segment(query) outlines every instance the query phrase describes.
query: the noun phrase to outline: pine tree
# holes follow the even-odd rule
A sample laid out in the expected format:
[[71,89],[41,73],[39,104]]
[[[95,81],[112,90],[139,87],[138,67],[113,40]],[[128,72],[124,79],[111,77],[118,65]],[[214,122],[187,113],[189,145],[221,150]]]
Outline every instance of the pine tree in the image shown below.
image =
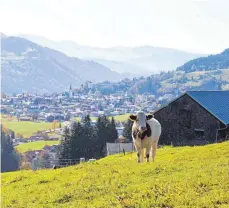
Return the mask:
[[108,140],[108,141],[113,143],[114,142],[118,139],[118,133],[116,129],[116,126],[114,117],[112,117],[111,121],[109,123],[109,135],[110,133]]
[[133,122],[130,120],[129,120],[124,124],[123,135],[124,136],[126,141],[132,141],[132,128]]
[[97,138],[98,152],[100,157],[106,156],[105,155],[105,151],[104,151],[106,147],[106,143],[109,142],[113,142],[117,139],[118,135],[117,132],[114,118],[113,117],[111,121],[105,116],[103,116],[98,118],[96,126],[97,132]]
[[95,142],[93,137],[94,135],[94,130],[91,124],[91,119],[89,115],[87,115],[83,120],[83,135],[84,143],[85,157],[89,158],[92,157],[93,157],[93,148],[94,142]]
[[18,169],[19,167],[19,157],[15,151],[13,147],[13,144],[11,139],[9,135],[5,134],[2,130],[2,127],[1,129],[1,172],[13,171]]
[[70,129],[67,127],[64,128],[63,139],[60,145],[60,150],[58,154],[59,154],[58,157],[59,155],[59,159],[70,159],[71,157],[70,152],[71,154],[71,138]]
[[71,154],[71,158],[74,159],[82,157],[85,157],[85,140],[84,129],[80,122],[75,123],[77,122],[73,123],[71,131]]
[[97,135],[96,140],[96,151],[99,157],[105,156],[104,155],[103,151],[105,144],[106,146],[106,125],[105,127],[106,118],[104,116],[102,117],[99,116],[97,120],[96,127],[96,137]]

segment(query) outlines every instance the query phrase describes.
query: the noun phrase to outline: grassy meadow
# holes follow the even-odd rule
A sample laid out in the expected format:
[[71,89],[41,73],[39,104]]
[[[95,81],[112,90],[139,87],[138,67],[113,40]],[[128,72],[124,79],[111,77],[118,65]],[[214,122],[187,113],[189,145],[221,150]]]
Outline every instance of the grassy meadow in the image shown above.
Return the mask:
[[11,172],[2,174],[2,207],[6,208],[20,208],[24,207],[39,208],[59,208],[66,207],[71,208],[75,207],[84,208],[119,208],[123,207],[130,208],[147,208],[151,207],[160,208],[225,208],[229,207],[229,141],[224,143],[195,147],[179,147],[175,148],[167,147],[161,148],[157,151],[156,162],[138,164],[137,161],[136,153],[130,153],[125,156],[121,155],[114,155],[104,158],[93,163],[88,163],[60,169],[40,170],[35,172],[29,171]]
[[52,127],[52,123],[41,122],[23,121],[18,121],[16,117],[12,117],[7,115],[1,115],[1,123],[5,128],[13,130],[15,133],[16,134],[21,134],[26,138],[32,136],[35,132],[45,130],[51,129]]
[[41,150],[44,146],[49,145],[47,146],[51,146],[55,144],[59,144],[61,142],[59,141],[38,141],[34,142],[30,142],[22,144],[19,145],[14,148],[19,152],[22,153],[33,150]]
[[40,123],[28,121],[19,121],[21,122],[15,121],[2,121],[2,124],[8,129],[14,130],[15,134],[19,133],[23,135],[26,138],[31,136],[36,132],[38,131],[51,129],[51,123],[40,122]]
[[[17,135],[17,133],[21,134],[26,138],[32,136],[35,132],[45,130],[52,129],[52,123],[41,122],[23,121],[18,122],[16,118],[14,117],[11,119],[10,120],[5,117],[2,116],[1,119],[1,123],[7,128],[13,130]],[[124,115],[114,116],[115,120],[118,121],[124,121],[128,119],[128,115],[130,114],[128,114]],[[96,120],[95,116],[90,119],[95,120]],[[76,118],[77,121],[81,120],[79,119],[81,118]],[[63,126],[63,123],[62,124]]]

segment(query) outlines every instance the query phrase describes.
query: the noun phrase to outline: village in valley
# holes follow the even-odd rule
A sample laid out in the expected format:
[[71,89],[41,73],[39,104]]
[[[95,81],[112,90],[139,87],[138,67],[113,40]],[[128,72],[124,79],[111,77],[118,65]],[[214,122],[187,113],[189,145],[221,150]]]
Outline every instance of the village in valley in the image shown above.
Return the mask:
[[[90,125],[94,126],[96,123],[96,119],[100,116],[105,116],[117,118],[115,123],[118,136],[117,143],[122,136],[124,124],[128,119],[128,115],[143,109],[149,112],[155,110],[158,104],[153,94],[133,95],[128,93],[120,92],[108,95],[104,95],[96,89],[93,94],[91,89],[94,87],[91,82],[87,82],[83,85],[81,85],[81,90],[73,89],[71,85],[69,87],[65,92],[59,93],[36,95],[28,93],[14,94],[10,96],[3,93],[1,99],[2,124],[5,125],[5,120],[20,124],[26,122],[25,124],[31,123],[39,125],[39,124],[47,124],[45,128],[31,133],[31,135],[24,135],[17,132],[13,132],[13,139],[12,139],[14,147],[32,142],[31,144],[35,142],[45,142],[42,148],[38,150],[36,149],[32,150],[28,148],[27,151],[23,152],[24,156],[31,159],[33,155],[40,155],[44,152],[49,154],[51,160],[56,160],[58,151],[59,144],[63,138],[63,132],[65,127],[69,127],[74,121],[81,121],[85,116],[90,115],[92,120]],[[46,142],[52,141],[51,145]]]
[[72,118],[77,117],[82,117],[89,114],[93,117],[98,117],[99,115],[116,116],[126,114],[133,113],[141,109],[149,112],[158,108],[162,102],[165,103],[173,98],[173,94],[166,94],[156,99],[155,95],[147,93],[143,94],[133,94],[121,91],[107,95],[102,94],[100,91],[95,91],[94,93],[89,89],[93,88],[86,81],[84,88],[89,90],[85,92],[74,89],[70,85],[69,89],[62,93],[58,93],[38,95],[28,93],[16,94],[12,96],[4,94],[1,99],[2,104],[1,109],[3,114],[13,115],[17,117],[19,121],[35,121],[33,120],[48,122],[52,122],[53,120],[64,121],[68,121]]
[[[91,94],[90,85],[86,82],[87,93],[82,93],[72,89],[71,84],[69,90],[63,93],[39,96],[25,93],[7,97],[6,93],[2,98],[2,122],[4,126],[4,120],[13,121],[19,124],[25,122],[35,124],[47,124],[45,128],[37,131],[28,136],[12,131],[11,135],[14,147],[20,146],[24,144],[44,142],[40,148],[32,150],[28,148],[23,153],[24,157],[31,163],[34,156],[40,156],[47,153],[49,161],[49,167],[57,161],[60,144],[64,138],[64,131],[66,127],[70,128],[74,122],[83,122],[84,118],[89,115],[91,119],[91,126],[95,127],[98,117],[106,116],[115,118],[115,126],[117,133],[117,137],[114,142],[119,144],[116,148],[112,150],[112,145],[106,147],[107,154],[120,152],[120,142],[124,142],[126,138],[123,135],[124,126],[128,120],[128,115],[135,114],[140,110],[153,113],[155,118],[161,121],[164,129],[161,140],[163,144],[183,145],[206,144],[214,142],[228,140],[228,128],[219,128],[222,126],[227,126],[228,118],[222,115],[223,109],[225,109],[228,102],[228,91],[188,91],[173,99],[169,96],[163,100],[167,105],[161,106],[161,103],[156,102],[154,95],[135,95],[119,93],[108,95],[103,95],[97,91]],[[128,151],[133,151],[133,146],[130,139],[125,142],[131,142],[128,144],[123,144]],[[217,96],[217,106],[211,105],[210,100]],[[207,125],[211,125],[215,130],[209,130]],[[144,108],[144,103],[147,103],[147,108]],[[204,121],[206,127],[202,126]],[[170,121],[173,121],[172,128]],[[76,158],[78,163],[80,158]],[[202,108],[206,109],[203,112]],[[212,117],[209,116],[209,111]],[[216,137],[214,132],[217,132]],[[179,111],[179,118],[177,116]],[[196,119],[200,117],[199,121]]]
[[[50,128],[42,131],[36,132],[28,138],[24,135],[16,134],[14,141],[14,145],[17,145],[26,142],[36,141],[59,140],[64,127],[69,125],[73,121],[80,120],[87,115],[90,115],[92,119],[92,125],[94,125],[97,117],[105,115],[111,117],[113,116],[118,117],[123,117],[123,119],[117,119],[116,124],[119,137],[122,134],[123,122],[127,120],[127,115],[142,110],[149,112],[153,111],[160,106],[160,99],[164,102],[169,101],[172,97],[171,95],[157,100],[155,99],[155,95],[151,94],[133,95],[129,93],[121,91],[113,94],[105,95],[97,90],[93,93],[91,89],[95,87],[91,82],[87,82],[81,86],[81,90],[73,89],[71,85],[69,87],[65,92],[59,93],[36,95],[28,93],[15,94],[11,96],[3,93],[1,100],[1,111],[3,116],[8,114],[8,117],[12,117],[15,121],[19,122],[50,123]],[[56,134],[47,135],[52,132]]]

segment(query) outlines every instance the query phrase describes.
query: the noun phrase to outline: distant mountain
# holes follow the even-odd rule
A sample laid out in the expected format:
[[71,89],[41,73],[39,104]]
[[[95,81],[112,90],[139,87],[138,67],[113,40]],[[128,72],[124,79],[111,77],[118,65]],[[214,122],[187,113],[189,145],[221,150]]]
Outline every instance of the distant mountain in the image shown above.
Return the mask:
[[28,91],[31,92],[60,92],[66,89],[71,84],[75,87],[79,86],[86,81],[89,80],[93,82],[99,82],[107,80],[111,80],[114,81],[119,80],[123,77],[119,73],[112,71],[108,68],[96,62],[78,59],[70,57],[61,52],[45,47],[39,45],[23,38],[17,37],[8,37],[2,34],[1,35],[1,58],[2,80],[2,90],[8,93]]
[[126,79],[121,81],[117,83],[110,83],[109,88],[106,84],[105,88],[103,84],[97,84],[96,88],[105,94],[113,93],[123,91],[123,93],[129,92],[131,94],[142,94],[147,93],[154,94],[157,98],[162,97],[166,94],[171,97],[173,97],[177,95],[185,92],[189,90],[229,90],[229,49],[225,49],[222,53],[215,55],[211,55],[207,57],[203,57],[196,59],[192,60],[177,68],[178,69],[166,72],[162,72],[159,74],[154,74],[150,76],[131,79]]
[[120,61],[115,61],[103,59],[93,59],[97,62],[100,63],[105,66],[111,69],[115,69],[117,73],[129,73],[129,76],[126,77],[140,76],[139,75],[145,76],[147,75],[152,74],[152,72],[146,71],[144,67],[138,66],[131,63]]
[[165,71],[172,70],[185,63],[186,62],[195,58],[205,56],[204,54],[195,54],[173,49],[156,47],[149,46],[131,47],[123,47],[103,48],[99,48],[80,45],[72,41],[53,41],[48,39],[44,37],[28,35],[19,35],[41,45],[49,47],[63,52],[70,56],[78,57],[82,59],[95,60],[113,70],[122,73],[129,72],[140,75],[145,74],[149,74],[156,73],[161,71]]
[[192,60],[177,68],[177,70],[181,70],[186,72],[190,72],[207,70],[225,69],[229,68],[229,48],[220,53],[215,55],[206,56],[208,57],[203,57]]

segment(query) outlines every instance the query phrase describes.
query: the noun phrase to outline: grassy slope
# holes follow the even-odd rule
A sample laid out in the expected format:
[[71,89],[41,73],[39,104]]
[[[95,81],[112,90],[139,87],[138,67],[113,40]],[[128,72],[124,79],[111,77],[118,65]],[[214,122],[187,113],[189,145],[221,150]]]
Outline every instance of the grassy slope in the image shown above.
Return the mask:
[[27,121],[20,121],[22,122],[14,121],[9,121],[3,120],[2,122],[5,127],[14,131],[16,135],[18,133],[19,133],[23,135],[25,137],[30,137],[34,133],[41,130],[49,130],[47,129],[51,128],[51,123],[47,123],[43,122],[42,123],[38,123]]
[[167,207],[172,208],[179,207],[191,207],[202,208],[220,207],[224,208],[229,207],[229,196],[228,192],[229,188],[229,142],[219,144],[215,144],[201,147],[164,148],[159,149],[157,155],[155,163],[137,164],[135,153],[124,156],[120,155],[109,156],[92,164],[86,164],[60,169],[52,170],[28,171],[5,173],[2,174],[2,185],[3,207],[61,207],[109,207]]
[[44,146],[48,145],[51,146],[55,144],[59,144],[59,141],[39,141],[35,142],[31,142],[23,144],[21,144],[15,147],[18,151],[18,152],[23,153],[30,150],[41,150]]
[[[52,123],[44,123],[46,122],[37,123],[29,121],[23,121],[19,122],[14,119],[12,121],[6,120],[8,119],[1,118],[2,123],[5,127],[14,131],[15,131],[16,134],[19,133],[23,135],[25,137],[29,137],[33,135],[33,133],[34,133],[41,130],[46,130],[51,129],[52,125]],[[124,115],[116,116],[114,117],[116,121],[123,121],[127,120],[129,114]],[[93,121],[97,119],[92,117]],[[76,120],[79,120],[79,118],[76,118]]]

